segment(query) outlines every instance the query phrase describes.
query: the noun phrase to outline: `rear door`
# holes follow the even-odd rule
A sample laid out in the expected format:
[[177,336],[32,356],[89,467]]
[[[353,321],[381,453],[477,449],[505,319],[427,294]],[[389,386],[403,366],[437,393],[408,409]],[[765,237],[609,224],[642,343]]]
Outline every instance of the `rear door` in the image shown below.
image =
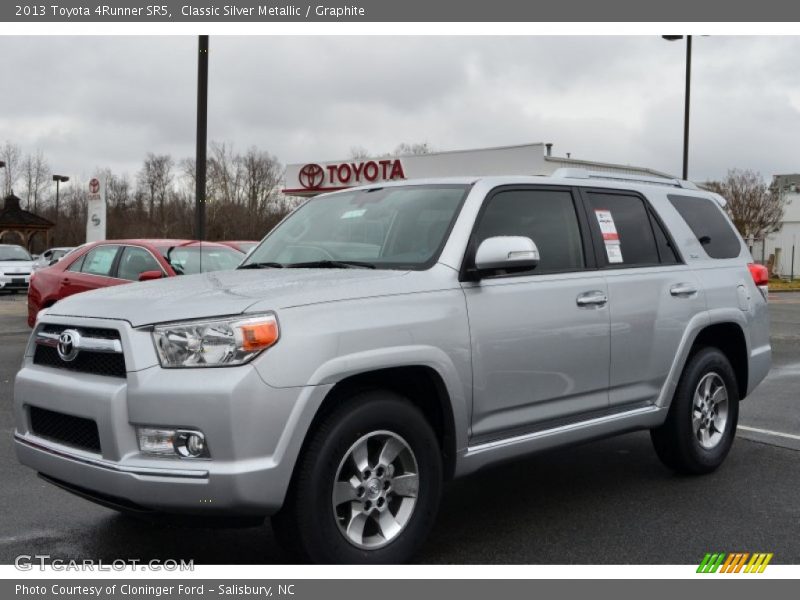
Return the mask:
[[120,250],[120,245],[104,244],[95,247],[73,263],[64,271],[59,294],[60,298],[98,288],[125,283],[125,281],[113,277],[117,256]]
[[566,419],[577,420],[598,411],[607,410],[609,371],[609,323],[605,277],[594,268],[594,258],[590,239],[576,193],[569,187],[502,187],[489,194],[477,221],[465,263],[467,269],[474,265],[474,253],[481,241],[493,236],[525,236],[536,242],[540,255],[539,265],[531,271],[519,274],[496,276],[462,284],[466,296],[472,345],[474,394],[471,443],[479,443],[548,427]]
[[684,332],[691,318],[706,309],[702,287],[696,274],[684,263],[668,233],[644,196],[633,192],[602,189],[583,189],[582,193],[587,210],[598,260],[608,286],[610,323],[610,378],[609,401],[612,408],[623,409],[627,406],[634,408],[655,402],[665,382]]

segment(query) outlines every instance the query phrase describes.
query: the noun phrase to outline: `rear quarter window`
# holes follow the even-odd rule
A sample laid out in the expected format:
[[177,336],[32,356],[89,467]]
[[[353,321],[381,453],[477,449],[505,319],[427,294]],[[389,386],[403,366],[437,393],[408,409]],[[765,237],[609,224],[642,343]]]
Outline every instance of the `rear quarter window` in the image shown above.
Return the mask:
[[685,221],[707,253],[711,258],[718,259],[734,258],[739,256],[741,252],[741,246],[740,237],[723,213],[718,204],[712,199],[692,196],[668,195],[668,199]]

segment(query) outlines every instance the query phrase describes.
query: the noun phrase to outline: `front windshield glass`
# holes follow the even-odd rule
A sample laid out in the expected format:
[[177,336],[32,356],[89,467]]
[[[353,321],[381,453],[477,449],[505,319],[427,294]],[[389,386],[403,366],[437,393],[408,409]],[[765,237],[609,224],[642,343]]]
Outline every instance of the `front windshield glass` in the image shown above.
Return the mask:
[[236,268],[242,259],[243,254],[228,247],[216,247],[202,246],[202,252],[199,246],[176,246],[159,248],[159,250],[178,275],[185,275],[224,270],[231,270]]
[[30,254],[23,248],[19,246],[0,246],[0,261],[28,261],[32,260]]
[[467,185],[447,185],[407,186],[345,192],[313,199],[299,208],[272,232],[246,259],[242,266],[260,264],[290,267],[329,261],[336,263],[354,262],[379,268],[423,269],[432,265],[444,244],[447,233],[456,216],[467,191]]

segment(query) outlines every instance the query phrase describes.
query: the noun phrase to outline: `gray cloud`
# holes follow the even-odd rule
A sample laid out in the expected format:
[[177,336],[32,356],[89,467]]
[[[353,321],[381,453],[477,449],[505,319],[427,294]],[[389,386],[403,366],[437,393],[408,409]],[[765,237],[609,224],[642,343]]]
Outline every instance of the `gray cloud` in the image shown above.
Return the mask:
[[[425,141],[442,150],[543,141],[554,141],[556,153],[571,152],[573,157],[641,165],[673,173],[680,172],[682,135],[684,46],[652,36],[630,37],[419,37],[415,36],[211,37],[209,136],[242,149],[254,144],[289,162],[344,158],[355,145],[380,153],[403,141]],[[0,38],[0,55],[14,58],[4,62],[4,92],[0,98],[0,141],[10,139],[29,151],[41,147],[54,169],[86,178],[98,166],[134,174],[146,152],[170,153],[179,158],[194,154],[196,47],[195,37],[4,37]],[[800,125],[800,83],[794,62],[800,48],[800,37],[696,37],[694,47],[690,173],[694,180],[721,177],[729,167],[755,168],[765,175],[799,170],[794,150]]]

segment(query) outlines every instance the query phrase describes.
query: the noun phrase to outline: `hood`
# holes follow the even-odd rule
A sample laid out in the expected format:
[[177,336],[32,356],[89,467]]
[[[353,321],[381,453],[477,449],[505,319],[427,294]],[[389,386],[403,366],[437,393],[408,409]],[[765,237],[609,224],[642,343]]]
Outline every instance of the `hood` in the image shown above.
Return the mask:
[[35,261],[21,260],[8,261],[0,260],[0,273],[14,274],[15,273],[30,273],[33,267]]
[[244,312],[275,310],[289,307],[410,291],[402,283],[408,271],[353,269],[265,269],[222,271],[194,275],[180,276],[145,282],[119,285],[74,295],[59,301],[47,311],[49,315],[88,317],[126,320],[136,327],[155,323],[240,314]]

